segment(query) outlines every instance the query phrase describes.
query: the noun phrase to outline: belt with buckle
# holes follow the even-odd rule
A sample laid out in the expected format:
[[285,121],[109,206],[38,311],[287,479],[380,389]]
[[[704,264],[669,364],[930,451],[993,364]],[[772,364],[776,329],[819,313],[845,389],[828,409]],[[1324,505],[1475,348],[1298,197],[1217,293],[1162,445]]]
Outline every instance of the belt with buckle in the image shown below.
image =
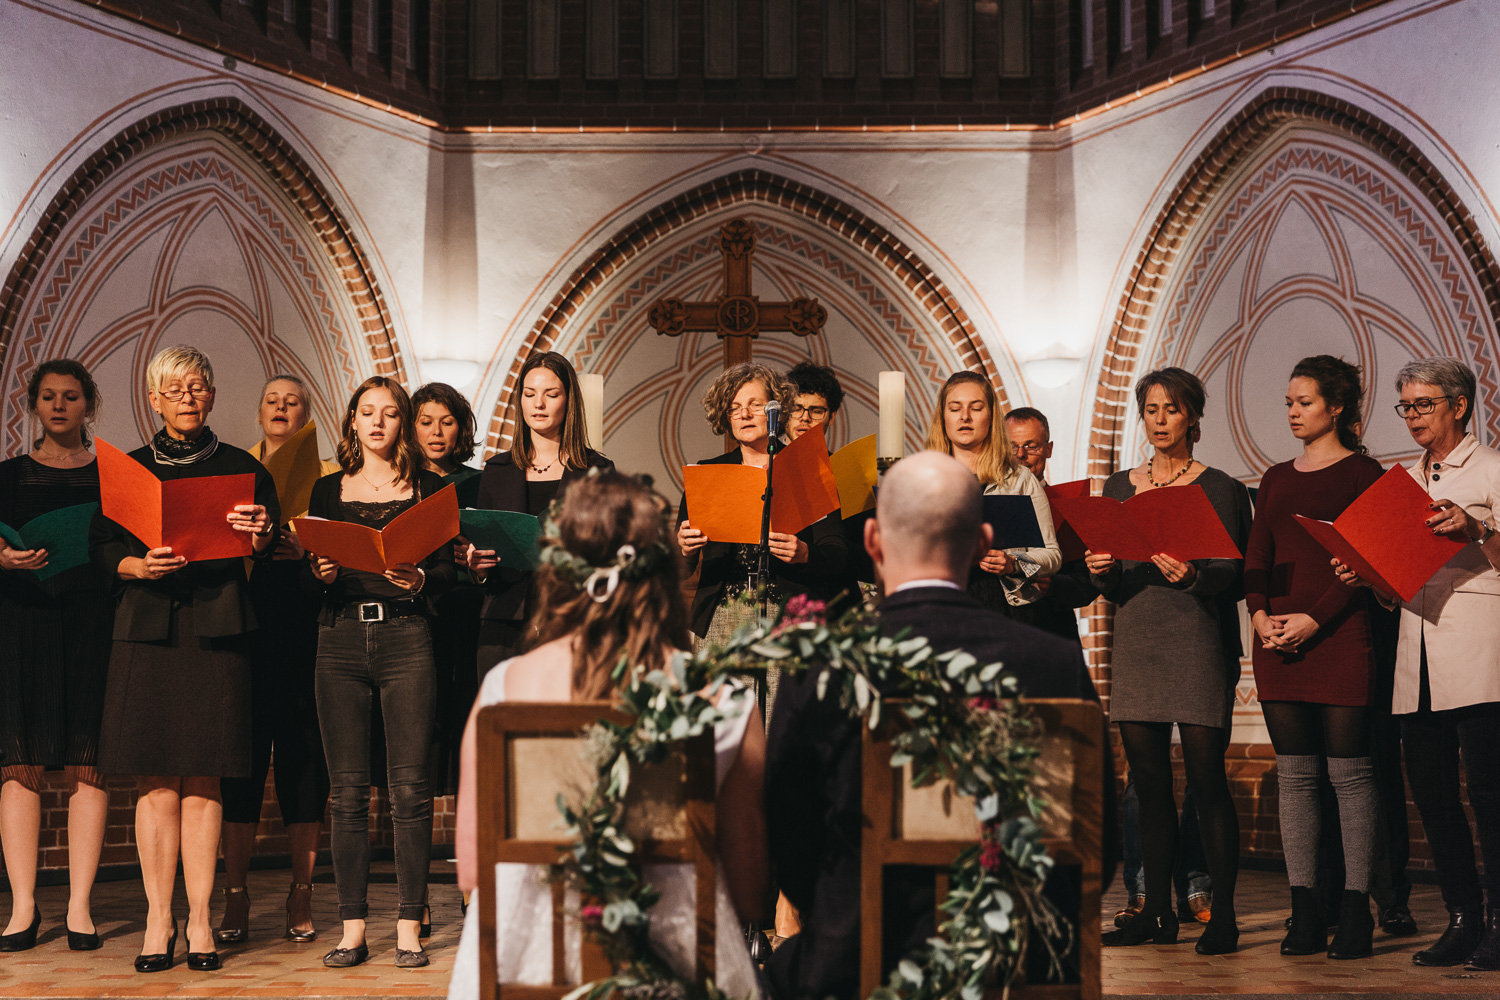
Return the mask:
[[383,601],[361,602],[344,605],[335,612],[335,618],[352,618],[362,623],[374,623],[393,618],[424,615],[424,611],[419,602],[411,600]]

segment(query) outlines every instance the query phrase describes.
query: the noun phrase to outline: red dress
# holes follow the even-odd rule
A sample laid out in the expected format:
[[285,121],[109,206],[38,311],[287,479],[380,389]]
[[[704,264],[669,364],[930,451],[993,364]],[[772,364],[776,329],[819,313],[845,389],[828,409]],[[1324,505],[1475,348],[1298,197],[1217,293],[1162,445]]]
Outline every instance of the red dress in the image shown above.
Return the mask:
[[1270,614],[1306,613],[1320,624],[1312,639],[1293,655],[1263,648],[1257,636],[1252,637],[1254,673],[1259,700],[1358,706],[1369,704],[1372,664],[1367,591],[1341,585],[1331,567],[1329,554],[1293,518],[1294,513],[1331,522],[1383,474],[1380,464],[1369,456],[1353,455],[1313,472],[1299,472],[1290,461],[1268,469],[1261,482],[1245,559],[1245,598],[1250,615],[1262,610]]

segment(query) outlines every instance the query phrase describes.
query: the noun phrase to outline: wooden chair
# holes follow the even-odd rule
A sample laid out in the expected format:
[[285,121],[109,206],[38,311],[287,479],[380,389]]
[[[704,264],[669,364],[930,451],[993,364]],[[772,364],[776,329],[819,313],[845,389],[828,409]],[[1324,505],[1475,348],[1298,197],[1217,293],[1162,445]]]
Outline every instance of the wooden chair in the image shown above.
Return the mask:
[[[1039,822],[1044,832],[1043,842],[1058,865],[1077,868],[1080,882],[1079,913],[1064,913],[1077,934],[1078,982],[1065,984],[1020,984],[1021,996],[1063,1000],[1097,1000],[1101,997],[1100,940],[1097,929],[1101,894],[1103,781],[1107,736],[1100,706],[1093,701],[1066,699],[1028,699],[1025,703],[1044,728],[1035,793],[1049,803]],[[947,871],[959,854],[980,839],[981,825],[975,816],[972,800],[955,792],[946,781],[913,790],[910,767],[892,768],[889,740],[865,730],[862,766],[864,827],[862,835],[860,989],[864,997],[881,984],[884,875],[889,865],[932,868],[938,902],[948,894]],[[885,714],[896,725],[902,717],[893,705]]]
[[[557,1000],[579,984],[568,982],[567,925],[577,917],[566,913],[563,886],[552,886],[552,985],[524,985],[499,982],[496,905],[496,863],[551,866],[571,843],[565,837],[555,797],[592,788],[595,774],[584,756],[583,730],[601,720],[624,723],[627,717],[606,703],[512,703],[484,707],[476,718],[477,795],[476,802],[479,925],[480,997],[486,1000]],[[715,955],[715,768],[712,732],[682,744],[684,748],[651,768],[633,765],[626,814],[626,831],[636,844],[641,862],[685,862],[694,866],[696,910],[695,975],[699,983],[713,975]],[[591,982],[614,972],[601,949],[583,938],[582,982]]]

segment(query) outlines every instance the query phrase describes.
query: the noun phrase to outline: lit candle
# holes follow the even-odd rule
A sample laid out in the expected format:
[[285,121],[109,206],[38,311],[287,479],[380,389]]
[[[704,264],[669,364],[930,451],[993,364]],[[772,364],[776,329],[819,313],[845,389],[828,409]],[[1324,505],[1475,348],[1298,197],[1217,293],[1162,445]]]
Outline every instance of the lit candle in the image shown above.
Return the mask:
[[581,385],[585,427],[589,447],[599,450],[603,448],[604,426],[604,375],[595,373],[584,373],[579,376]]
[[905,406],[904,373],[895,371],[880,371],[878,377],[879,415],[877,442],[877,458],[895,459],[904,456],[905,426]]

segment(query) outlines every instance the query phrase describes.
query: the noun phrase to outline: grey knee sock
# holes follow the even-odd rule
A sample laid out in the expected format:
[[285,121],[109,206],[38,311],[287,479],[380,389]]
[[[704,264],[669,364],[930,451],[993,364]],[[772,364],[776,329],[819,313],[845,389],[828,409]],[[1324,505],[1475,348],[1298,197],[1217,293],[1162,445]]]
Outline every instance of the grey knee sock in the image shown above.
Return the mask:
[[1320,814],[1318,796],[1318,782],[1323,758],[1319,756],[1290,756],[1277,754],[1277,766],[1279,811],[1282,845],[1289,883],[1295,887],[1314,887],[1316,880],[1318,839],[1320,831]]
[[1329,776],[1338,800],[1345,868],[1345,890],[1365,893],[1369,889],[1371,861],[1375,847],[1376,827],[1380,810],[1372,762],[1368,756],[1356,757],[1331,757],[1327,759]]

